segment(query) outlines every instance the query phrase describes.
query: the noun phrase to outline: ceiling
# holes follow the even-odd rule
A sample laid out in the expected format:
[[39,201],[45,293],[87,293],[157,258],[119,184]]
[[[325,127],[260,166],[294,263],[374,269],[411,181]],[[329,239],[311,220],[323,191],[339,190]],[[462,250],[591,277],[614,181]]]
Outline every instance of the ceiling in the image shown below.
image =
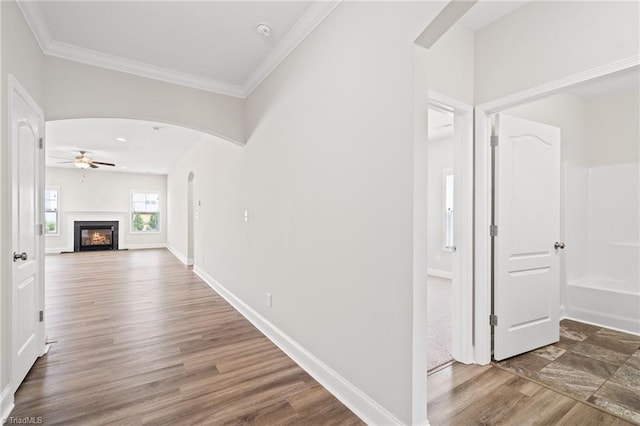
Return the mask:
[[[336,1],[18,1],[19,7],[45,53],[56,56],[237,97],[246,97],[336,6]],[[256,31],[257,24],[268,24],[271,28],[270,36],[262,36]]]
[[[245,97],[331,12],[338,2],[310,1],[19,1],[20,8],[45,53],[78,61],[237,97]],[[66,159],[72,160],[82,148],[96,161],[117,163],[117,168],[103,167],[99,170],[165,174],[204,134],[193,130],[145,121],[116,119],[80,119],[47,122],[47,166],[74,168],[73,164],[58,164]],[[461,20],[461,24],[473,30],[477,30],[525,5],[527,0],[497,1],[479,0]],[[637,69],[635,73],[622,74],[573,88],[573,93],[585,99],[634,87],[638,90]],[[429,131],[432,138],[452,133],[451,114],[432,113],[429,121],[437,126]],[[271,35],[265,38],[257,33],[256,26],[266,22],[272,29]],[[116,138],[125,138],[127,142],[117,142]]]
[[[46,122],[46,166],[76,169],[73,163],[60,164],[66,161],[72,161],[83,150],[87,151],[87,155],[95,161],[115,163],[116,167],[100,166],[100,171],[166,174],[174,167],[177,159],[181,158],[199,141],[208,136],[201,132],[181,127],[147,121],[123,119],[73,119]],[[95,172],[89,168],[89,172]]]
[[492,0],[479,0],[465,15],[460,18],[459,23],[468,28],[474,31],[478,30],[503,17],[528,3],[531,0],[504,0],[500,1]]

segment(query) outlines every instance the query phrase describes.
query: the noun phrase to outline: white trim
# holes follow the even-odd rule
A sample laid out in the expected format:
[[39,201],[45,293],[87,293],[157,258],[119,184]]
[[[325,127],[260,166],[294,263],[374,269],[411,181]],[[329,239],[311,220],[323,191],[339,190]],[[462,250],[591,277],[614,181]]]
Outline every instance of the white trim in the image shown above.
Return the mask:
[[222,297],[295,362],[366,423],[371,425],[394,424],[403,424],[400,420],[339,374],[324,363],[231,292],[219,283],[199,267],[195,266],[193,271],[216,292]]
[[476,191],[475,204],[476,225],[474,254],[475,258],[476,318],[476,344],[475,352],[476,362],[483,364],[490,362],[491,358],[491,329],[488,321],[491,303],[490,271],[491,267],[489,227],[491,223],[490,189],[490,135],[489,116],[502,110],[556,93],[562,90],[587,81],[636,67],[640,65],[640,55],[634,55],[620,60],[531,88],[476,106],[475,165],[475,187]]
[[449,271],[440,270],[431,268],[428,268],[427,273],[427,275],[452,280],[453,278],[453,272]]
[[158,66],[142,62],[124,58],[89,49],[55,41],[52,41],[44,52],[49,55],[78,62],[157,80],[206,91],[239,98],[243,98],[243,86],[231,84]]
[[170,251],[180,262],[187,266],[189,266],[193,265],[193,259],[189,259],[183,254],[179,251],[170,245],[168,243],[165,248]]
[[132,250],[147,249],[166,248],[166,243],[138,243],[136,244],[127,244],[126,243],[124,247],[119,247],[119,249],[127,249]]
[[48,47],[52,42],[52,38],[48,29],[48,27],[37,2],[20,0],[16,0],[16,3],[23,15],[42,51],[46,53]]
[[3,425],[8,419],[12,411],[15,406],[14,399],[14,395],[11,391],[11,386],[7,384],[0,395],[0,407],[2,418]]
[[[129,197],[129,210],[127,219],[128,223],[129,231],[129,235],[134,235],[160,234],[164,233],[162,229],[163,229],[162,222],[164,219],[162,216],[162,204],[164,201],[162,198],[162,190],[139,190],[131,189]],[[155,212],[137,212],[140,213],[158,213],[158,225],[157,230],[142,231],[134,230],[133,227],[133,194],[145,194],[145,205],[146,203],[147,195],[152,194],[158,194],[158,210]]]
[[179,85],[238,98],[246,98],[333,10],[342,1],[315,1],[304,14],[257,67],[246,81],[241,85],[232,84],[212,79],[120,57],[89,49],[53,40],[37,2],[18,0],[17,4],[41,49],[45,54],[65,59]]
[[292,51],[330,14],[341,1],[315,1],[304,14],[251,74],[245,83],[242,90],[242,97],[247,98],[260,84],[281,62],[285,60]]
[[[168,248],[166,243],[125,243],[127,242],[118,245],[118,250],[123,250],[127,249],[130,250],[147,249],[164,248]],[[58,254],[63,253],[74,252],[74,246],[68,246],[66,247],[60,247],[46,248],[45,251],[46,254]],[[176,253],[173,254],[178,257]]]
[[640,333],[635,332],[627,329],[623,329],[614,327],[607,325],[603,325],[595,322],[589,321],[579,318],[574,317],[570,315],[566,316],[561,316],[561,320],[566,319],[587,324],[620,332],[637,336],[640,336]]
[[640,55],[635,55],[598,67],[543,84],[491,101],[478,105],[477,108],[487,114],[490,114],[516,106],[525,102],[529,102],[541,97],[547,96],[581,83],[585,82],[617,72],[629,69],[634,67],[640,65]]
[[[475,208],[474,263],[475,313],[475,335],[474,356],[475,362],[484,365],[491,361],[491,328],[489,322],[489,317],[491,310],[491,240],[489,234],[489,227],[491,223],[491,207],[490,203],[491,189],[490,167],[488,167],[490,160],[490,149],[489,145],[490,129],[488,116],[476,108],[475,123]],[[485,142],[482,146],[481,141]]]
[[[454,165],[453,169],[454,177],[454,202],[456,214],[454,216],[454,245],[457,249],[451,252],[452,256],[452,271],[450,275],[452,282],[453,335],[452,346],[452,354],[455,360],[465,363],[478,362],[474,354],[474,331],[473,327],[474,297],[473,270],[474,265],[473,248],[473,161],[473,106],[430,90],[428,102],[430,106],[446,109],[454,114]],[[445,277],[450,276],[444,271],[439,271],[444,273]]]
[[45,254],[59,254],[63,252],[73,252],[73,248],[72,246],[70,247],[64,247],[46,248],[45,250]]
[[58,237],[61,235],[60,230],[61,215],[60,202],[60,186],[55,186],[45,185],[45,196],[46,198],[46,191],[55,190],[57,199],[56,220],[56,233],[47,233],[46,228],[47,223],[46,220],[46,215],[49,211],[46,210],[46,203],[47,199],[45,198],[45,203],[44,207],[45,211],[44,232],[45,237]]

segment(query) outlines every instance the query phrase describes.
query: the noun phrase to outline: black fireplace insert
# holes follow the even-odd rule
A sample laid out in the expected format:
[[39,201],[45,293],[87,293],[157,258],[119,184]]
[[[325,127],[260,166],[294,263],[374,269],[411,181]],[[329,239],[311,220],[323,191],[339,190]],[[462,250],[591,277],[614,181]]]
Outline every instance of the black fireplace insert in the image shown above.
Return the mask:
[[74,221],[74,252],[86,251],[109,250],[118,250],[118,221]]

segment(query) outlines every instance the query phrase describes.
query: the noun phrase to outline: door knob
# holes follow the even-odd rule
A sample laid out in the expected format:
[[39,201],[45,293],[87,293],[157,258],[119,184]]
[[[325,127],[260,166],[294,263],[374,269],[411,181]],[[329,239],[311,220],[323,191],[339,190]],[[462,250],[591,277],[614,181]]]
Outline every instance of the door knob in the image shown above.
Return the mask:
[[565,243],[563,242],[555,242],[554,247],[556,249],[564,249],[565,247]]
[[21,254],[14,252],[13,255],[13,261],[16,262],[17,260],[21,260],[26,261],[28,257],[27,253],[26,252],[22,252]]

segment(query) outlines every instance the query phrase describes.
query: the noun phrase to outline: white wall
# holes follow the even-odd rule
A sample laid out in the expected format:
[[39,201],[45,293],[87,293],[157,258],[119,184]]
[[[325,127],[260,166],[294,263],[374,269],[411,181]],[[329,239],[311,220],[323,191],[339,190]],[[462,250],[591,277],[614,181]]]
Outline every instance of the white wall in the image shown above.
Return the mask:
[[640,54],[640,36],[638,22],[640,11],[640,2],[596,1],[583,2],[561,1],[533,1],[476,32],[475,43],[475,103],[480,104],[522,91],[526,89]]
[[474,32],[457,23],[447,31],[428,51],[428,81],[429,89],[458,101],[473,105],[474,99]]
[[[57,168],[48,167],[46,171],[46,185],[59,188],[59,236],[46,235],[46,252],[73,251],[73,220],[119,220],[120,249],[135,248],[164,247],[166,243],[167,203],[167,175],[158,175],[134,173],[111,172],[96,170],[81,171],[77,169]],[[130,226],[130,194],[132,190],[160,192],[160,233],[132,233]]]
[[452,169],[454,164],[454,156],[453,135],[433,140],[429,140],[428,153],[428,197],[429,201],[428,210],[428,251],[429,255],[428,262],[428,266],[430,273],[439,273],[452,274],[452,253],[443,250],[444,203],[444,180],[443,173],[444,169]]
[[585,103],[586,125],[585,129],[587,148],[586,153],[588,164],[594,166],[630,163],[640,162],[640,94],[638,88],[610,94],[590,100]]
[[243,236],[244,210],[240,208],[238,188],[242,148],[206,134],[202,140],[183,157],[177,163],[167,177],[168,221],[167,246],[185,263],[187,258],[187,215],[188,207],[187,186],[189,174],[193,171],[194,213],[198,217],[194,221],[195,265],[202,268],[221,282],[225,283],[237,280],[234,274],[242,272],[224,266],[228,263],[241,264],[247,253],[241,252],[239,246],[246,243]]
[[194,89],[54,57],[46,56],[43,66],[46,67],[46,87],[43,107],[46,111],[48,120],[75,118],[130,118],[169,123],[210,133],[242,145],[245,141],[243,125],[244,100],[237,98]]
[[[247,100],[247,144],[238,155],[211,147],[211,152],[194,154],[194,159],[237,158],[239,171],[226,173],[214,166],[186,164],[169,175],[169,198],[176,201],[191,169],[195,174],[196,199],[201,200],[196,236],[195,263],[263,317],[369,397],[406,424],[412,422],[412,310],[413,304],[412,231],[413,203],[412,171],[413,139],[414,40],[442,5],[431,3],[344,3],[340,5]],[[187,240],[180,236],[185,227],[174,229],[170,221],[169,244],[183,251]],[[207,238],[201,232],[204,218],[211,222],[219,212],[219,234]],[[238,181],[238,187],[216,196],[214,185]],[[269,310],[264,303],[267,291],[273,294],[273,307]],[[250,220],[244,223],[243,214],[246,209]],[[380,32],[371,32],[370,28],[386,28]]]

